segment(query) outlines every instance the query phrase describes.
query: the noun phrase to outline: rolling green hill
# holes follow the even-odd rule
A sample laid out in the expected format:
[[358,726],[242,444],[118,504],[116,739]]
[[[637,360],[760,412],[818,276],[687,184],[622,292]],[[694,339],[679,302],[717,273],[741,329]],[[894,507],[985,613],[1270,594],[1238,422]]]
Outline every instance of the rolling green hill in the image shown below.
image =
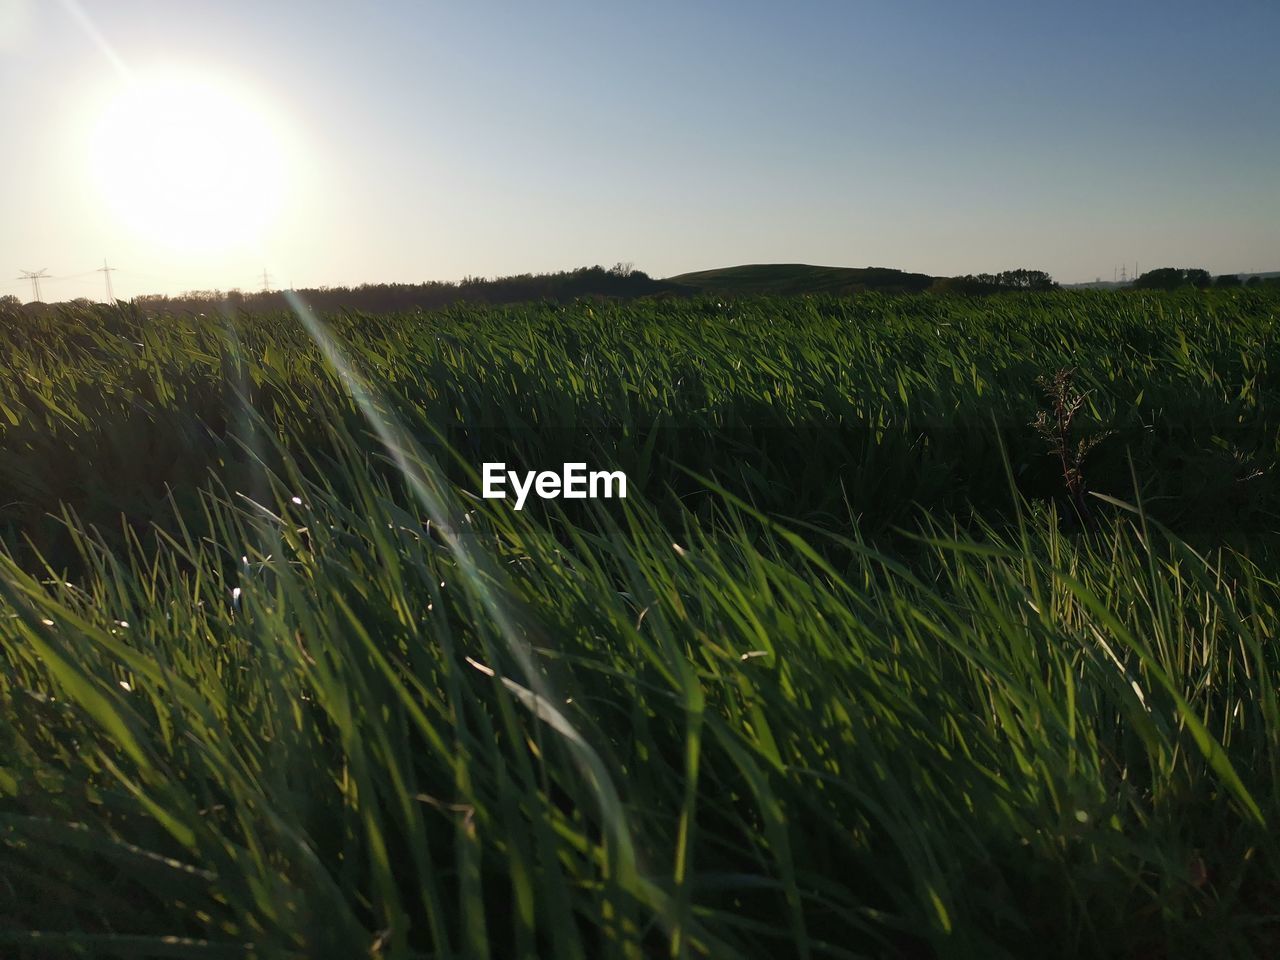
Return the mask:
[[866,289],[899,292],[923,291],[933,283],[934,277],[882,267],[852,268],[795,264],[752,264],[687,273],[667,278],[667,282],[711,292],[766,294],[837,293]]

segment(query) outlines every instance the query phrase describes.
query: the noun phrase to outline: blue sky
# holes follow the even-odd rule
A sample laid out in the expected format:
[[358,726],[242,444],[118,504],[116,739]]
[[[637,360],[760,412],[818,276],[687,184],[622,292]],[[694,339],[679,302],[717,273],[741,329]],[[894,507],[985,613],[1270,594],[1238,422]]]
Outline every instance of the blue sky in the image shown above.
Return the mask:
[[[91,272],[107,256],[119,267],[118,292],[244,286],[267,266],[278,283],[306,285],[445,279],[628,261],[658,276],[733,263],[777,261],[890,266],[944,275],[1030,265],[1067,282],[1111,276],[1116,264],[1204,266],[1215,272],[1280,267],[1280,2],[1253,0],[1200,3],[821,2],[801,3],[506,3],[79,0],[83,22],[64,0],[0,0],[0,126],[4,131],[0,293],[30,294],[9,280],[22,268],[49,267],[48,297],[92,295],[103,279]],[[141,74],[166,65],[232,85],[281,130],[289,200],[261,233],[194,254],[162,230],[122,222],[101,184],[102,148],[88,143],[97,118],[124,82],[112,59]],[[234,132],[209,135],[208,155],[234,150]]]

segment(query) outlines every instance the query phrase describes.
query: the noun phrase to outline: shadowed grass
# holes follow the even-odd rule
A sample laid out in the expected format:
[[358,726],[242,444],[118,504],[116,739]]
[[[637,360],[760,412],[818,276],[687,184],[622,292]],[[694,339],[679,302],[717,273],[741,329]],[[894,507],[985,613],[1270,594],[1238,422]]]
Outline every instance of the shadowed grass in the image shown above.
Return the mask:
[[[4,404],[21,414],[0,439],[7,484],[27,475],[54,484],[60,515],[0,559],[0,954],[25,956],[285,957],[1272,956],[1279,940],[1276,840],[1280,735],[1277,582],[1266,536],[1249,536],[1242,550],[1186,543],[1156,520],[1185,521],[1195,493],[1161,511],[1149,504],[1200,473],[1142,477],[1168,451],[1133,426],[1117,398],[1142,374],[1158,402],[1204,418],[1155,428],[1195,460],[1205,428],[1247,439],[1271,424],[1271,375],[1237,348],[1269,340],[1270,300],[1165,298],[1154,306],[1192,310],[1181,365],[1156,344],[1112,363],[1100,349],[1108,334],[1147,328],[1128,298],[1023,298],[1032,315],[1085,308],[1092,320],[1041,332],[1046,358],[1091,341],[1098,428],[1126,431],[1139,482],[1100,462],[1095,529],[1074,532],[1051,501],[1033,500],[1000,478],[1030,462],[1035,384],[957,341],[929,347],[915,300],[868,300],[888,331],[838,337],[844,301],[787,307],[795,337],[731,363],[734,316],[695,331],[660,325],[665,304],[543,321],[536,310],[372,319],[350,362],[378,389],[365,399],[404,435],[376,436],[342,383],[294,328],[139,326],[125,314],[64,319],[11,355]],[[579,419],[581,436],[649,475],[627,502],[511,509],[476,497],[475,458],[486,419],[538,457],[573,448],[557,431]],[[818,484],[801,452],[811,409],[856,421],[828,434],[847,467]],[[741,458],[701,449],[727,417],[770,409],[796,436],[745,430]],[[998,307],[963,320],[991,350],[1024,323]],[[911,441],[916,405],[957,419],[930,447]],[[966,472],[932,488],[892,489],[893,480],[935,462]],[[573,338],[619,325],[624,362]],[[1265,518],[1274,507],[1264,485],[1230,515]],[[650,444],[660,417],[683,418]],[[891,515],[864,520],[868,496]],[[126,523],[98,526],[123,501]]]

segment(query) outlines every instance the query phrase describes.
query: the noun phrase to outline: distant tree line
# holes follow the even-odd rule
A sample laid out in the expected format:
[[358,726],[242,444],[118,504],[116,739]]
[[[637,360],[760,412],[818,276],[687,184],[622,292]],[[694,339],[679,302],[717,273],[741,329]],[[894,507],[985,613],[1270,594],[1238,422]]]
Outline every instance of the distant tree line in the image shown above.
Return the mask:
[[[555,273],[518,275],[490,278],[467,277],[458,282],[395,283],[301,289],[297,291],[310,306],[323,312],[347,309],[373,313],[440,308],[460,303],[499,305],[541,301],[566,302],[586,298],[631,299],[642,297],[687,297],[702,293],[729,295],[755,292],[780,296],[820,292],[844,295],[866,292],[982,295],[1059,290],[1059,285],[1046,271],[1021,268],[999,272],[937,278],[880,267],[846,272],[858,274],[857,283],[834,283],[825,273],[784,283],[762,280],[759,290],[719,290],[715,285],[657,280],[628,264],[618,263],[611,267],[593,266]],[[224,305],[244,311],[274,311],[288,309],[283,291],[204,290],[175,295],[141,295],[132,302],[152,312],[208,313]],[[1280,286],[1280,275],[1244,278],[1231,274],[1212,277],[1205,269],[1165,267],[1143,273],[1129,285],[1134,289],[1168,290],[1183,288]],[[53,304],[25,304],[15,295],[0,296],[0,313],[49,309]],[[72,304],[89,305],[92,301],[78,297]]]
[[[655,279],[625,263],[608,268],[596,266],[545,274],[525,274],[493,278],[468,277],[458,282],[444,282],[364,284],[353,287],[324,287],[300,289],[296,292],[313,308],[322,311],[349,309],[375,313],[414,309],[435,309],[459,303],[498,305],[544,300],[561,302],[590,297],[626,299],[663,294],[689,293],[687,289]],[[189,292],[176,296],[150,295],[133,298],[136,305],[170,311],[206,311],[223,302],[235,309],[254,310],[284,309],[287,305],[282,291],[247,292],[214,290]]]
[[[373,313],[439,308],[459,303],[498,305],[544,300],[562,302],[591,297],[626,299],[648,296],[689,296],[699,291],[691,287],[655,280],[629,264],[619,263],[611,267],[594,266],[548,274],[524,274],[490,279],[469,277],[457,282],[365,284],[353,287],[318,287],[296,291],[312,308],[323,311],[349,309]],[[150,312],[207,313],[226,305],[238,310],[266,311],[287,309],[284,291],[198,290],[175,295],[139,295],[132,302]],[[40,310],[53,304],[25,304],[13,295],[0,296],[0,309]],[[88,306],[92,301],[79,297],[69,303]]]
[[1182,268],[1166,267],[1145,272],[1132,282],[1132,287],[1136,289],[1173,289],[1185,286],[1205,288],[1212,284],[1212,279],[1208,271],[1198,268]]
[[1253,276],[1243,279],[1237,274],[1228,274],[1212,277],[1208,271],[1200,268],[1186,268],[1166,267],[1145,272],[1132,282],[1132,288],[1137,289],[1169,290],[1187,286],[1204,289],[1210,286],[1224,288],[1247,286],[1273,285],[1280,283],[1280,277],[1269,277]]
[[973,274],[947,278],[938,278],[931,289],[937,292],[969,294],[983,294],[1018,291],[1047,291],[1060,288],[1058,284],[1046,271],[1021,268],[993,274],[989,273]]

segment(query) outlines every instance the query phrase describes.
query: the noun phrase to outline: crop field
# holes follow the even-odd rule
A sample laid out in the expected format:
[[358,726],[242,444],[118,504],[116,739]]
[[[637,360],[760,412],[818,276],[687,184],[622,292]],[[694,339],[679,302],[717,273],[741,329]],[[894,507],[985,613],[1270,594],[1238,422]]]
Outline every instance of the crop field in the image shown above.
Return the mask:
[[[317,316],[299,301],[281,315],[146,316],[126,305],[6,318],[0,368],[0,957],[402,958],[1276,957],[1280,940],[1280,293],[1250,289],[1157,293],[1063,292],[972,298],[922,295],[662,299]],[[628,475],[627,499],[498,501],[480,497],[482,463],[537,469],[578,461]]]

